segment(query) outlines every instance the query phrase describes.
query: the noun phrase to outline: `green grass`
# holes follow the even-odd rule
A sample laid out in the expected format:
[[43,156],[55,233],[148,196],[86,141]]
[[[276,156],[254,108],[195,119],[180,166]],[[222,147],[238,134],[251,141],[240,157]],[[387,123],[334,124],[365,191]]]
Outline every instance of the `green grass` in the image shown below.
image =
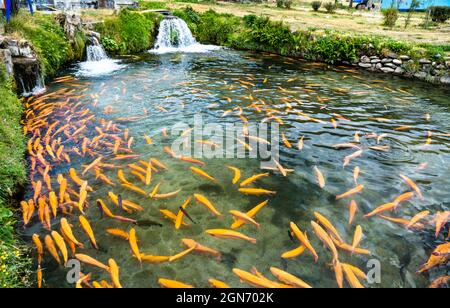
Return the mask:
[[420,45],[381,36],[350,33],[332,30],[321,30],[313,29],[293,31],[284,23],[253,15],[248,15],[243,18],[236,17],[231,15],[217,13],[211,10],[204,13],[198,13],[188,6],[186,9],[175,11],[174,14],[186,21],[196,37],[203,43],[217,44],[237,49],[270,52],[277,53],[282,55],[299,57],[309,60],[320,61],[332,64],[344,62],[354,62],[361,54],[382,56],[392,52],[402,55],[407,55],[416,60],[424,57],[437,61],[442,61],[442,58],[436,58],[436,54],[445,55],[448,51],[448,45],[439,46],[424,44]]
[[44,15],[37,13],[33,16],[27,13],[23,12],[12,20],[8,29],[9,33],[21,38],[25,38],[31,42],[43,66],[45,75],[49,76],[53,75],[63,66],[71,61],[80,59],[83,55],[85,47],[84,33],[76,33],[75,43],[73,45],[68,41],[62,28],[59,24],[54,15]]
[[15,219],[14,214],[18,207],[15,197],[18,188],[25,182],[26,176],[25,162],[24,161],[25,141],[21,128],[20,121],[22,114],[22,107],[21,103],[11,89],[11,83],[6,75],[4,67],[0,65],[0,112],[0,205],[0,288],[23,287],[29,285],[29,266],[30,262],[20,242],[16,237],[14,230]]
[[142,10],[152,10],[167,9],[167,4],[163,2],[149,1],[139,1],[139,9]]
[[154,42],[155,32],[161,18],[158,14],[148,13],[143,14],[124,9],[118,14],[113,16],[107,17],[103,23],[96,24],[95,30],[99,32],[102,36],[102,41],[107,51],[114,54],[125,55],[138,53],[150,49]]

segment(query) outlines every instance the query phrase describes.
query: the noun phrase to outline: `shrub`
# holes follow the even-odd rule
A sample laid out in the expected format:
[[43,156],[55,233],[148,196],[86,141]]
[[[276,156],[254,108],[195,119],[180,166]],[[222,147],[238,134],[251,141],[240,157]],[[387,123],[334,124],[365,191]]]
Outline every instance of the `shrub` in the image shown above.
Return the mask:
[[115,53],[116,53],[120,50],[120,46],[119,45],[115,40],[107,36],[102,38],[101,43],[106,51],[107,51],[114,54]]
[[445,23],[449,18],[450,20],[450,6],[433,6],[435,7],[430,7],[429,10],[431,17],[432,21],[441,23]]
[[285,8],[290,9],[292,8],[293,0],[284,0],[284,4]]
[[320,8],[322,6],[322,2],[320,1],[313,1],[311,4],[314,11],[317,12]]
[[277,0],[276,3],[278,8],[283,8],[284,4],[284,0]]
[[384,22],[383,25],[388,27],[392,29],[396,24],[396,23],[399,18],[399,13],[398,9],[394,8],[390,8],[383,11],[384,18]]
[[127,9],[124,9],[117,15],[107,18],[104,23],[97,23],[95,30],[100,33],[103,37],[107,37],[115,42],[118,47],[110,45],[110,51],[117,54],[126,54],[142,52],[150,48],[153,44],[155,31],[161,17],[155,14],[150,13],[142,14],[131,11]]
[[335,3],[327,2],[324,6],[327,12],[327,13],[332,14],[336,11],[337,7]]

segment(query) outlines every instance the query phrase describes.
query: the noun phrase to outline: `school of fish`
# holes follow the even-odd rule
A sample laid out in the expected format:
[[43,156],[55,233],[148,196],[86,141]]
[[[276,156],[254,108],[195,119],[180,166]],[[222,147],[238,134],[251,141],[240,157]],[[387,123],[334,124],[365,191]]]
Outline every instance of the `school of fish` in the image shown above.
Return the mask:
[[[30,169],[29,178],[33,191],[30,198],[21,202],[22,218],[24,229],[33,222],[40,222],[43,231],[32,236],[36,258],[37,287],[45,287],[46,273],[43,260],[53,260],[62,267],[73,257],[83,264],[83,273],[76,284],[76,288],[122,288],[120,266],[112,255],[98,261],[86,253],[87,247],[100,250],[102,246],[94,232],[92,217],[98,211],[104,220],[120,222],[124,227],[105,229],[104,233],[117,238],[119,243],[128,247],[130,259],[135,261],[137,267],[153,264],[170,263],[185,258],[211,258],[221,263],[221,241],[232,241],[255,245],[258,239],[246,234],[247,229],[263,233],[265,221],[258,219],[258,214],[271,204],[278,193],[263,184],[268,177],[288,177],[293,171],[279,161],[274,162],[276,167],[264,170],[259,174],[249,174],[233,165],[224,166],[223,171],[230,178],[228,183],[219,182],[216,174],[208,173],[208,162],[179,155],[167,147],[162,148],[167,155],[163,158],[135,152],[133,148],[137,142],[145,142],[151,154],[152,147],[160,146],[155,138],[165,139],[168,135],[167,128],[162,128],[160,136],[131,136],[127,125],[148,116],[149,111],[144,110],[142,117],[119,118],[109,121],[99,118],[91,110],[89,105],[79,103],[81,98],[89,98],[93,107],[101,100],[101,93],[89,96],[85,94],[90,84],[79,81],[71,76],[64,76],[53,82],[72,86],[41,96],[24,100],[25,111],[23,125],[24,134],[29,137],[27,147]],[[450,211],[434,212],[430,210],[419,212],[414,217],[403,217],[402,210],[413,199],[425,200],[428,196],[414,180],[414,174],[398,174],[398,181],[404,182],[403,189],[388,203],[374,206],[371,212],[361,213],[357,200],[365,191],[363,167],[358,165],[358,159],[373,151],[389,152],[389,145],[383,144],[386,134],[361,134],[357,131],[347,143],[331,145],[342,158],[344,167],[350,171],[354,187],[344,187],[334,198],[348,205],[348,225],[354,230],[352,239],[344,236],[337,230],[335,218],[313,210],[308,214],[311,223],[300,225],[294,218],[285,228],[293,246],[279,253],[281,259],[311,258],[316,262],[323,259],[330,264],[327,270],[335,276],[336,287],[364,288],[368,278],[362,269],[343,261],[343,254],[371,257],[372,252],[364,248],[366,240],[364,225],[368,219],[386,220],[404,227],[412,232],[428,230],[442,243],[435,247],[429,258],[417,272],[421,274],[447,264],[450,259],[450,241],[444,235],[450,219]],[[184,195],[183,186],[171,192],[161,189],[164,175],[171,172],[167,161],[176,160],[185,163],[185,173],[215,186],[232,185],[236,194],[261,199],[250,211],[237,206],[229,211],[219,208],[214,200],[202,191],[186,195],[184,204],[173,204],[172,209],[161,209],[162,227],[181,231],[196,223],[196,217],[189,212],[192,207],[199,207],[213,220],[231,220],[229,228],[204,229],[204,234],[215,238],[216,247],[207,247],[195,238],[183,238],[177,254],[164,256],[140,249],[145,239],[140,234],[138,214],[160,200],[169,201],[179,195]],[[352,122],[343,115],[333,113],[326,121],[292,107],[292,103],[303,104],[300,100],[293,102],[286,101],[283,107],[269,105],[252,90],[258,82],[256,77],[247,77],[228,87],[242,87],[248,90],[250,105],[246,107],[238,106],[224,111],[222,117],[234,117],[243,124],[243,133],[236,141],[249,151],[253,140],[269,145],[270,141],[250,135],[247,129],[246,111],[266,114],[265,122],[277,122],[283,128],[285,124],[280,115],[288,114],[318,125],[336,127],[342,122]],[[238,277],[244,286],[271,288],[310,288],[314,285],[269,263],[262,274],[257,268],[233,269],[232,273]],[[293,141],[283,132],[279,145],[301,153],[309,139],[304,132]],[[306,172],[316,180],[318,190],[327,187],[327,177],[319,163]],[[171,277],[157,277],[160,285],[167,288],[193,288],[188,282],[176,281]],[[149,201],[139,205],[132,198],[126,199],[117,191],[127,190],[127,196],[145,196]],[[212,278],[206,283],[215,288],[230,288],[230,283]],[[443,275],[435,280],[429,287],[443,287],[449,282],[449,276]],[[109,193],[101,197],[94,197],[97,185],[108,186]],[[104,271],[111,279],[98,281],[92,273],[93,269]],[[195,140],[197,144],[214,148],[220,146],[208,140]],[[364,147],[361,142],[362,138],[375,140],[376,146]],[[320,84],[305,86],[305,91],[310,92]],[[68,172],[55,174],[51,171],[57,167]],[[425,146],[433,142],[429,133],[424,142]],[[111,106],[103,111],[106,116],[114,111]],[[372,120],[389,123],[389,119],[378,118]],[[326,108],[328,99],[318,97]],[[162,106],[155,111],[163,113],[168,111]],[[85,163],[74,169],[74,161]],[[280,95],[289,91],[279,86]],[[357,75],[357,71],[345,69],[348,73]],[[193,132],[188,130],[182,134],[188,136]],[[397,131],[408,127],[396,127]]]

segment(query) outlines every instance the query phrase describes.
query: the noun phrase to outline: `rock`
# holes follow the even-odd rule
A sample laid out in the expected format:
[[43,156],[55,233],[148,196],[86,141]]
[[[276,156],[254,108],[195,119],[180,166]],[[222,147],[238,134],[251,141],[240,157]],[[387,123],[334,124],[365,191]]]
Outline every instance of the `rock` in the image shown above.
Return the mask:
[[386,67],[390,67],[388,68],[396,69],[397,67],[395,64],[391,63],[387,63],[383,65]]
[[379,63],[377,64],[376,65],[376,69],[379,70],[384,66],[380,63]]
[[395,70],[389,67],[382,67],[381,70],[382,71],[385,73],[393,73]]
[[443,64],[440,64],[436,66],[437,71],[438,70],[442,70],[446,68],[447,67]]
[[405,72],[404,71],[401,67],[397,67],[394,72],[396,74],[401,75]]
[[405,55],[403,55],[398,58],[403,61],[407,61],[410,60],[410,57]]
[[359,67],[364,68],[371,68],[372,66],[372,64],[370,63],[365,63],[361,62],[357,65],[359,65]]
[[387,56],[392,59],[397,59],[398,57],[399,56],[395,53],[392,52],[387,55]]
[[445,85],[450,85],[450,75],[445,75],[447,76],[443,76],[440,78],[440,82]]
[[31,93],[41,82],[41,71],[39,62],[37,58],[21,57],[13,57],[14,71],[14,76],[18,87],[21,93]]
[[73,42],[75,40],[75,36],[76,32],[81,31],[82,31],[82,26],[81,15],[76,13],[62,13],[57,16],[57,18],[63,27],[67,37],[68,37],[69,41]]
[[371,61],[371,59],[370,58],[366,56],[362,56],[361,58],[361,62],[364,63],[370,63]]
[[31,58],[35,56],[32,50],[30,45],[27,41],[23,40],[21,40],[18,45],[19,51],[19,56]]
[[6,70],[6,71],[9,75],[13,75],[14,71],[13,69],[13,65],[11,53],[9,49],[0,49],[0,61],[4,63]]
[[445,64],[446,67],[450,68],[450,61],[446,61]]
[[378,59],[380,58],[377,56],[371,56],[370,58],[371,60]]
[[101,36],[100,33],[93,31],[86,31],[86,36],[89,37],[94,37],[99,41],[101,40]]
[[386,58],[382,59],[381,63],[385,64],[388,63],[392,63],[393,60],[389,58]]
[[378,59],[372,59],[371,62],[372,64],[376,64],[381,63],[381,60],[377,58]]
[[403,61],[398,59],[394,59],[393,61],[393,65],[394,64],[398,66],[401,66],[403,63]]
[[3,45],[4,45],[4,48],[9,50],[11,52],[11,56],[13,57],[17,57],[21,55],[20,54],[19,44],[17,40],[10,39],[6,38]]
[[418,79],[426,79],[427,75],[427,73],[423,72],[418,72],[414,74],[414,77]]
[[424,58],[419,60],[419,64],[424,65],[428,65],[432,64],[432,61],[431,61],[427,59]]

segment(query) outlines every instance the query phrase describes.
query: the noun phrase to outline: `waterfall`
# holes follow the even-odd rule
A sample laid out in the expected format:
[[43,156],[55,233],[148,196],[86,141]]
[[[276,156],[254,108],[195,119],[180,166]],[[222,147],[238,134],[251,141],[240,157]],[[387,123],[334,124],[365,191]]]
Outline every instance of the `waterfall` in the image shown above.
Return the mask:
[[103,47],[96,36],[91,35],[87,37],[86,56],[86,61],[78,64],[78,70],[75,74],[79,76],[97,77],[101,76],[108,75],[125,67],[126,65],[120,64],[121,60],[110,59],[107,54]]
[[173,16],[169,16],[162,21],[160,25],[159,31],[155,45],[155,48],[150,52],[159,53],[182,52],[206,52],[217,49],[220,47],[199,44],[193,36],[187,24],[181,19]]
[[41,73],[41,69],[38,60],[34,58],[15,58],[14,61],[14,75],[18,89],[22,96],[27,97],[34,95],[40,95],[46,91],[45,83]]
[[87,62],[95,62],[104,60],[108,58],[107,54],[103,47],[99,42],[97,38],[93,37],[92,36],[90,44],[86,47]]

